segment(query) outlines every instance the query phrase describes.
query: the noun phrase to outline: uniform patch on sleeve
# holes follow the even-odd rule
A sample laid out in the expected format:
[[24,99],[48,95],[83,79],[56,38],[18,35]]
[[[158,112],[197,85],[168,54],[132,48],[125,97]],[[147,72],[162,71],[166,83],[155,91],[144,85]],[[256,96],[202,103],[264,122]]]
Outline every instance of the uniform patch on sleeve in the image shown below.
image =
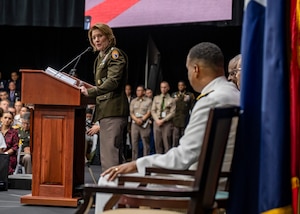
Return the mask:
[[112,58],[114,59],[118,59],[119,55],[119,54],[118,50],[113,50],[112,53]]

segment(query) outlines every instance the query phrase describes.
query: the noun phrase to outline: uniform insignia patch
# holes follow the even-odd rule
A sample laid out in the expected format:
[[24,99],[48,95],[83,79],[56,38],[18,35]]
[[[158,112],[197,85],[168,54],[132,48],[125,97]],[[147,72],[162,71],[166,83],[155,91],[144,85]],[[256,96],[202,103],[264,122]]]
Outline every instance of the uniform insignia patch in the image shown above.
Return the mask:
[[119,55],[119,52],[117,50],[113,50],[112,53],[112,58],[114,59],[118,59]]

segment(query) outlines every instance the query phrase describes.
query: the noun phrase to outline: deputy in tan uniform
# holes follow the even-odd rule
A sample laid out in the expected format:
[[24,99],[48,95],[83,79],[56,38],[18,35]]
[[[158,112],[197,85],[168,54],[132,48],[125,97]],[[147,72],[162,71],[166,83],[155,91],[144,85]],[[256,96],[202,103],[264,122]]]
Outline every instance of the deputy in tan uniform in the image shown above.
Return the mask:
[[152,99],[149,98],[145,96],[145,90],[144,86],[138,86],[136,90],[136,95],[137,97],[132,100],[130,104],[130,115],[132,119],[131,131],[132,147],[132,160],[136,160],[138,158],[139,144],[139,136],[142,140],[143,146],[143,156],[149,155],[150,153],[150,131],[151,133],[150,120],[152,103]]
[[127,66],[128,62],[126,54],[121,50],[115,47],[116,43],[115,37],[111,28],[107,24],[97,23],[89,30],[88,35],[90,43],[94,50],[99,52],[94,64],[95,83],[95,87],[87,89],[83,86],[81,86],[81,91],[84,95],[96,98],[96,105],[94,118],[94,122],[99,121],[101,129],[100,140],[100,155],[102,170],[103,171],[112,166],[121,163],[125,161],[122,153],[123,139],[123,132],[126,125],[129,114],[129,105],[124,91],[127,80],[128,71]]
[[160,83],[161,94],[154,97],[151,110],[151,114],[154,121],[153,129],[154,133],[155,149],[157,154],[162,154],[167,152],[171,148],[172,142],[172,135],[173,127],[172,120],[175,114],[176,104],[175,106],[175,101],[168,92],[170,88],[168,82],[164,81]]

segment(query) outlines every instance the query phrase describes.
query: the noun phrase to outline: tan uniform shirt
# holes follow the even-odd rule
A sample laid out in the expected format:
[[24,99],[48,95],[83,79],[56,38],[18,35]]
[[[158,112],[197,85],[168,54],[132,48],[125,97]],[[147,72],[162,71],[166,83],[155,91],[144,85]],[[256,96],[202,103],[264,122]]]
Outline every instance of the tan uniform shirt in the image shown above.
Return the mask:
[[[130,115],[133,115],[138,118],[142,118],[146,113],[151,111],[152,104],[152,100],[150,98],[146,97],[140,98],[137,97],[133,99],[130,104]],[[133,123],[136,123],[134,122],[136,121],[132,120]]]
[[169,94],[165,94],[164,105],[162,105],[163,97],[163,95],[161,94],[154,97],[151,110],[151,114],[154,120],[155,121],[159,119],[163,119],[165,121],[169,121],[174,117],[175,113],[176,106],[175,101]]

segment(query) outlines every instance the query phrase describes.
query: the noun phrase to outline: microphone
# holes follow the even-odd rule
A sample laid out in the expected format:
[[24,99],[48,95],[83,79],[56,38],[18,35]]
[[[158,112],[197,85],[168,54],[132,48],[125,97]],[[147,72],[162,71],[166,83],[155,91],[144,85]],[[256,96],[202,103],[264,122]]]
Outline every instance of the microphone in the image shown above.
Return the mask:
[[[74,66],[72,70],[71,68],[70,75],[71,75],[74,76],[75,74],[76,69],[75,68],[77,65],[82,55],[86,53],[87,52],[91,51],[92,49],[92,47],[89,47],[86,49],[81,53],[73,59],[71,60],[73,61],[71,61],[58,71],[59,72],[61,72],[70,65],[76,60],[77,60],[76,64]],[[73,72],[73,75],[72,74]]]

